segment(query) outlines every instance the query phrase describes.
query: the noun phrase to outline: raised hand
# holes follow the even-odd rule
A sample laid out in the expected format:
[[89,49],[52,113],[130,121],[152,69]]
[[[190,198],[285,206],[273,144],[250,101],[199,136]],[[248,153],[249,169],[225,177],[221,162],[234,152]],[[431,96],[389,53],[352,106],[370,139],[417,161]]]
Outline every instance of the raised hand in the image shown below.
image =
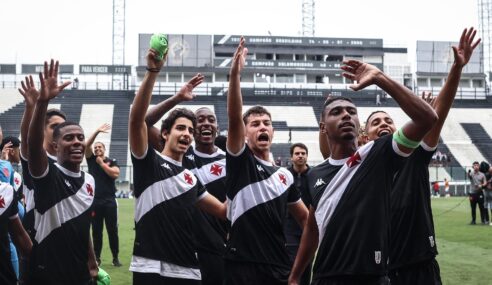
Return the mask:
[[204,81],[204,76],[201,74],[197,74],[192,78],[180,89],[176,95],[179,100],[182,101],[188,101],[192,100],[197,96],[193,92],[194,89]]
[[21,83],[22,89],[18,87],[18,90],[25,100],[25,104],[29,106],[34,106],[40,94],[38,90],[36,88],[34,83],[33,78],[30,74],[29,76],[26,76],[24,81],[21,81]]
[[382,72],[378,68],[372,65],[355,60],[350,60],[342,62],[346,64],[340,68],[346,72],[341,73],[344,77],[353,81],[355,83],[349,86],[352,90],[357,91],[362,89],[375,83],[376,77]]
[[477,31],[472,27],[469,30],[465,29],[462,33],[458,47],[452,46],[454,57],[455,63],[460,67],[464,67],[469,61],[472,55],[475,48],[477,47],[481,40],[480,38],[474,42],[473,42]]
[[167,58],[167,53],[165,54],[164,55],[162,60],[157,60],[158,56],[159,53],[155,50],[153,49],[149,49],[149,50],[146,57],[147,61],[147,68],[150,70],[148,71],[157,72],[163,67],[165,61]]
[[97,130],[97,132],[106,133],[108,133],[111,128],[111,125],[107,123],[104,123],[104,124],[100,126]]
[[240,42],[234,55],[234,56],[231,68],[231,74],[238,74],[241,72],[245,65],[245,61],[248,51],[248,50],[245,46],[245,40],[243,36],[241,36]]
[[40,100],[48,101],[54,98],[66,87],[72,82],[68,81],[58,86],[57,76],[58,78],[59,63],[58,61],[54,62],[52,58],[48,69],[48,64],[45,60],[44,65],[44,73],[40,73],[39,75],[41,86],[40,92],[39,99]]
[[436,99],[438,97],[434,97],[431,92],[429,92],[423,91],[421,96],[422,100],[423,100],[432,107],[434,108],[435,107]]
[[13,149],[12,146],[13,145],[12,142],[7,142],[9,143],[6,143],[1,151],[1,159],[4,160],[9,160],[9,155],[12,149]]

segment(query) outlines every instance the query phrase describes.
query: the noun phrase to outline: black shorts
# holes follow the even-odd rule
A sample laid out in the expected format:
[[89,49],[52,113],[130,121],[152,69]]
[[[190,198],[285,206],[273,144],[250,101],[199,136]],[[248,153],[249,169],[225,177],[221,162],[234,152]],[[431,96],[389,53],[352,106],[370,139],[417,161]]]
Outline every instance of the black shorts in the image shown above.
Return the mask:
[[200,269],[202,278],[202,285],[222,285],[224,280],[224,260],[222,255],[212,253],[202,250],[198,250],[198,260],[200,265]]
[[429,285],[441,285],[442,283],[440,275],[440,269],[437,262],[434,257],[433,259],[422,262],[405,267],[390,271],[390,277],[392,285],[414,284]]
[[225,260],[225,285],[287,285],[289,273],[289,269],[269,264]]
[[186,279],[174,278],[165,277],[160,275],[156,273],[147,273],[133,272],[133,285],[201,285],[201,280]]
[[354,276],[340,276],[330,277],[314,280],[312,281],[311,285],[390,285],[390,279],[386,276],[363,276],[358,275]]

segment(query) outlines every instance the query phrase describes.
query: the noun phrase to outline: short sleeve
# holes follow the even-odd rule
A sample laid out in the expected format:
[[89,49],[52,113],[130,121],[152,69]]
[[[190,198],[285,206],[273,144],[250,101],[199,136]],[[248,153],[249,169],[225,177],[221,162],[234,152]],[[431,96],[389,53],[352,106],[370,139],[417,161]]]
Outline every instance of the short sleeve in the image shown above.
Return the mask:
[[288,204],[294,204],[298,202],[301,198],[301,194],[298,188],[293,184],[287,189],[288,193]]

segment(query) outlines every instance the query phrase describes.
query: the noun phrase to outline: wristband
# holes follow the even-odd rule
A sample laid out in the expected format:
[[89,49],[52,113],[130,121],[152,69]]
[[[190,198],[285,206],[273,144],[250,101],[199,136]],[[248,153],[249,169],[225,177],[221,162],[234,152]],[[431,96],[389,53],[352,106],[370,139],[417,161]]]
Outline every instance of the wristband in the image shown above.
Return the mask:
[[157,73],[158,73],[162,70],[161,69],[157,68],[152,68],[146,67],[146,70],[150,72]]
[[408,148],[413,149],[417,148],[419,146],[420,142],[414,141],[407,138],[403,133],[402,129],[399,129],[398,131],[393,134],[393,139],[399,144],[403,146]]

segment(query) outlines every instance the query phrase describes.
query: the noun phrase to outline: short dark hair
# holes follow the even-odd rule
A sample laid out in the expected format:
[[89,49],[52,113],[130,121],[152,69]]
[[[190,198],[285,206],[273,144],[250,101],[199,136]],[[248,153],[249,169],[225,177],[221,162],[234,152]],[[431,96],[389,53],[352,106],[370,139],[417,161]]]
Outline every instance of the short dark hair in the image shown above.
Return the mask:
[[478,165],[481,164],[477,161],[475,161],[471,164],[474,165]]
[[193,128],[196,128],[196,117],[194,113],[190,110],[186,108],[176,108],[162,121],[161,128],[161,135],[164,130],[169,133],[170,132],[172,127],[177,119],[183,117],[188,119],[192,122]]
[[302,143],[295,143],[291,145],[290,150],[290,154],[291,158],[294,152],[294,149],[297,147],[304,149],[306,152],[307,155],[308,153],[308,149],[306,145]]
[[328,97],[326,101],[324,102],[322,111],[320,120],[321,119],[322,121],[325,115],[325,111],[327,106],[336,101],[347,101],[351,103],[353,103],[353,101],[349,98],[341,96],[338,96],[334,97]]
[[59,137],[61,134],[61,129],[65,127],[74,125],[80,127],[82,130],[82,127],[77,123],[70,121],[66,121],[56,126],[53,132],[53,141],[56,141]]
[[97,141],[96,143],[95,141],[93,145],[97,144],[101,144],[105,150],[105,144],[100,141]]
[[20,140],[16,137],[11,136],[7,136],[6,138],[5,136],[1,142],[0,146],[0,150],[2,150],[5,145],[10,142],[12,143],[12,147],[15,148],[19,147],[20,145]]
[[248,109],[243,115],[243,121],[245,125],[247,125],[249,116],[254,114],[255,115],[263,115],[265,114],[269,116],[271,121],[271,117],[272,118],[270,113],[267,109],[262,106],[257,105]]
[[365,130],[366,132],[369,124],[369,122],[370,118],[375,114],[379,113],[383,113],[388,115],[389,114],[385,111],[381,110],[376,110],[369,114],[369,115],[366,120],[365,125]]
[[59,109],[53,108],[49,109],[48,109],[45,116],[45,125],[48,124],[49,119],[54,116],[58,116],[66,120],[66,114]]

